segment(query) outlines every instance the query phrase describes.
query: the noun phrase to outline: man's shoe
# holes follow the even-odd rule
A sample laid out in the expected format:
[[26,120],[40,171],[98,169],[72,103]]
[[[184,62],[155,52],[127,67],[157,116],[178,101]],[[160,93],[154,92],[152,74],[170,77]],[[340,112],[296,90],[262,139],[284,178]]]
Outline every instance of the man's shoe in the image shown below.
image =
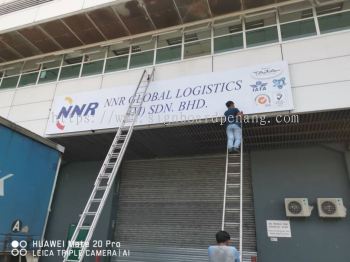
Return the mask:
[[238,153],[240,153],[240,149],[238,148],[233,148],[233,152],[236,153],[240,154]]

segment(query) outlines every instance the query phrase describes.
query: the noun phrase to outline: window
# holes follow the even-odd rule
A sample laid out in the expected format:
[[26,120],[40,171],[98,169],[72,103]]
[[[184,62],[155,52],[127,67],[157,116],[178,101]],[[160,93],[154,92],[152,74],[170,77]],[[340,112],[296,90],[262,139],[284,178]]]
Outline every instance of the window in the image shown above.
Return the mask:
[[21,87],[29,85],[35,85],[37,81],[39,73],[38,71],[36,72],[26,74],[22,74],[20,80],[19,85],[17,86]]
[[281,25],[281,30],[282,40],[284,41],[298,38],[311,36],[316,34],[316,28],[312,10],[310,5],[309,4],[300,11],[294,11],[297,9],[288,7],[282,8],[279,13],[279,17]]
[[82,76],[87,76],[91,75],[100,74],[103,72],[104,60],[106,54],[106,50],[102,49],[103,50],[99,49],[97,50],[93,50],[85,53],[84,58],[84,62],[82,72]]
[[63,66],[61,70],[61,74],[60,75],[59,80],[63,80],[68,79],[79,77],[82,64],[83,56],[80,54],[69,54],[65,56],[63,60]]
[[109,47],[107,56],[108,56],[106,63],[105,70],[106,73],[115,71],[126,70],[128,66],[128,61],[130,50],[130,48],[129,43],[125,43],[121,44],[113,45]]
[[5,71],[3,79],[1,83],[0,89],[12,88],[16,88],[20,77],[20,73],[22,69],[23,65],[23,63],[15,63],[17,64],[10,65],[7,67],[3,69]]
[[203,28],[195,30],[190,30],[184,33],[184,57],[185,59],[190,58],[207,55],[211,54],[211,32],[210,28],[205,27],[207,28]]
[[240,19],[236,19],[236,20],[223,23],[219,25],[214,26],[214,53],[216,53],[234,50],[243,48],[243,41],[242,24]]
[[56,56],[54,57],[48,58],[44,61],[42,61],[42,69],[40,73],[38,82],[39,84],[57,81],[58,76],[59,72],[59,68],[61,64],[62,60],[62,57],[60,56]]
[[263,13],[258,16],[251,17],[249,16],[245,18],[246,34],[247,47],[251,47],[261,45],[277,42],[278,40],[278,35],[276,21],[276,16],[275,12],[271,12],[267,13]]
[[37,81],[39,73],[39,71],[41,67],[41,60],[35,59],[37,60],[30,60],[25,62],[22,69],[22,74],[20,78],[19,85],[17,86],[21,87],[29,85],[35,85]]
[[106,73],[110,72],[123,70],[127,69],[128,61],[128,56],[118,56],[120,57],[109,58],[106,62],[106,66],[105,71]]
[[179,60],[181,59],[182,43],[182,31],[172,33],[158,36],[156,59],[156,63],[162,63],[174,61]]
[[15,76],[7,77],[4,77],[2,81],[1,86],[0,88],[2,89],[11,88],[15,88],[17,85],[19,77],[19,75]]
[[54,68],[56,69],[50,69],[41,71],[39,78],[39,79],[38,83],[40,84],[44,83],[57,81],[57,79],[59,72],[59,68]]
[[[320,30],[321,33],[327,33],[341,30],[350,29],[350,2],[348,1],[346,2],[317,8],[317,12]],[[334,14],[331,14],[335,12],[339,12]]]
[[131,50],[130,64],[129,68],[133,68],[145,66],[153,64],[154,56],[155,39],[152,37],[146,37],[148,38],[139,39],[134,42],[136,43],[132,45]]

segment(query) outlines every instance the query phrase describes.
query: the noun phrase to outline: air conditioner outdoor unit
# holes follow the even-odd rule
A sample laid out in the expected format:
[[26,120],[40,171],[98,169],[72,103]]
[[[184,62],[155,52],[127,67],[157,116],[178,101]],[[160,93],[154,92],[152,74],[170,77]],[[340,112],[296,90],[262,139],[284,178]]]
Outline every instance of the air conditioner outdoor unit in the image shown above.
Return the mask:
[[308,217],[310,216],[313,209],[313,207],[308,205],[308,199],[306,198],[285,198],[285,204],[286,216],[289,217]]
[[317,200],[318,212],[320,217],[331,218],[342,218],[346,217],[346,211],[347,211],[344,205],[343,206],[343,202],[342,198],[318,198]]

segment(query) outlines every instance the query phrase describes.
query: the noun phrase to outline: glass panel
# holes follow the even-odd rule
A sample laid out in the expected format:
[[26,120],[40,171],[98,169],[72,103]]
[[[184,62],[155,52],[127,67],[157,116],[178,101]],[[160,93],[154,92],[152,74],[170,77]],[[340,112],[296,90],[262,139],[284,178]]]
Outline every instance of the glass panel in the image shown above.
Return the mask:
[[199,41],[191,43],[185,44],[184,57],[185,58],[191,58],[200,56],[207,55],[211,54],[211,40],[209,39],[210,40]]
[[80,72],[81,64],[76,65],[63,67],[62,66],[61,73],[59,79],[59,80],[63,80],[68,79],[75,78],[79,77]]
[[214,36],[220,36],[234,33],[241,32],[242,30],[242,25],[241,20],[235,20],[237,21],[226,22],[225,24],[219,25],[215,25],[214,28]]
[[21,73],[21,68],[22,70],[23,63],[15,63],[17,64],[13,64],[6,66],[8,67],[4,67],[5,72],[5,76],[8,76],[17,75]]
[[156,63],[162,63],[174,61],[182,59],[181,58],[181,46],[173,46],[173,47],[158,49],[157,52]]
[[243,33],[239,33],[241,34],[237,34],[220,37],[214,39],[214,52],[217,53],[222,52],[239,49],[243,48]]
[[89,62],[99,60],[101,60],[105,58],[105,49],[100,49],[96,50],[84,51],[85,55],[84,56],[84,60],[85,62]]
[[266,44],[273,43],[278,41],[278,38],[277,27],[268,27],[270,28],[265,28],[257,30],[246,32],[247,46],[248,47],[256,46]]
[[19,87],[21,87],[29,85],[35,85],[38,77],[38,73],[40,72],[33,72],[35,73],[26,74],[22,74],[19,84]]
[[18,85],[17,84],[19,77],[19,75],[15,76],[4,78],[1,84],[0,90],[1,89],[10,88],[14,88]]
[[41,83],[45,83],[50,82],[57,81],[58,73],[59,73],[59,69],[57,68],[55,69],[45,70],[41,71],[38,83],[41,84]]
[[202,20],[211,17],[211,14],[210,14],[208,2],[205,0],[175,0],[174,2],[182,18],[182,19],[185,23],[190,22]]
[[326,33],[341,30],[349,29],[350,27],[350,12],[345,12],[337,14],[320,17],[318,18],[319,22],[320,32],[322,33]]
[[110,72],[123,70],[127,69],[128,60],[128,56],[120,56],[122,57],[117,57],[108,59],[106,62],[106,66],[105,71],[106,73]]
[[343,1],[345,2],[341,2],[329,5],[321,6],[316,8],[316,12],[318,16],[319,15],[329,14],[341,11],[350,9],[350,1]]
[[153,64],[154,54],[154,50],[150,51],[132,54],[131,57],[130,64],[130,68],[145,66]]
[[197,31],[193,30],[186,32],[185,31],[184,39],[185,37],[185,42],[190,42],[199,40],[203,39],[207,39],[211,37],[211,30],[207,28],[205,28]]
[[134,41],[136,43],[133,43],[131,52],[133,53],[138,52],[150,50],[155,48],[155,38],[145,37],[147,38],[144,38],[138,39]]
[[64,65],[70,65],[74,64],[81,63],[83,59],[83,56],[79,53],[74,53],[72,54],[68,54],[64,57],[63,64]]
[[52,59],[47,59],[46,61],[42,61],[42,69],[47,69],[59,67],[61,64],[62,57],[52,57]]
[[299,21],[291,23],[286,24],[282,24],[281,27],[282,40],[289,40],[304,37],[315,35],[316,35],[316,29],[314,19],[309,19],[307,20]]
[[40,70],[41,60],[40,58],[40,60],[36,59],[37,60],[32,60],[26,61],[23,67],[22,72],[23,73],[29,72],[38,71]]
[[82,76],[87,76],[97,74],[101,74],[103,70],[104,60],[101,60],[97,61],[89,63],[84,63],[83,66],[82,72]]
[[121,43],[123,44],[118,44],[110,46],[108,52],[108,57],[112,57],[124,55],[129,54],[130,49],[129,44],[130,43]]
[[246,30],[264,27],[266,26],[275,25],[276,23],[276,16],[275,12],[269,12],[271,13],[266,13],[250,17],[246,17],[245,22],[246,26]]
[[312,9],[308,9],[310,8],[303,10],[295,12],[283,12],[281,11],[279,15],[280,23],[288,22],[303,19],[313,17],[313,14]]
[[162,47],[166,47],[176,45],[181,45],[182,43],[182,34],[179,30],[179,32],[175,32],[158,36],[158,41],[157,46],[158,48]]

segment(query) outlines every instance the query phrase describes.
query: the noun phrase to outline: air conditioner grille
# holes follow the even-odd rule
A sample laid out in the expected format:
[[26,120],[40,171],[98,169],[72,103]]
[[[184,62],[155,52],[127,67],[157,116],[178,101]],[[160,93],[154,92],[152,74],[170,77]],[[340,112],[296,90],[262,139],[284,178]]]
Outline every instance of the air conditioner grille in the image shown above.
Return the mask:
[[321,205],[322,211],[328,215],[331,215],[335,213],[337,209],[336,205],[333,202],[329,201],[324,201]]
[[293,214],[297,214],[301,213],[302,209],[302,207],[300,203],[296,201],[291,201],[288,205],[288,210]]

